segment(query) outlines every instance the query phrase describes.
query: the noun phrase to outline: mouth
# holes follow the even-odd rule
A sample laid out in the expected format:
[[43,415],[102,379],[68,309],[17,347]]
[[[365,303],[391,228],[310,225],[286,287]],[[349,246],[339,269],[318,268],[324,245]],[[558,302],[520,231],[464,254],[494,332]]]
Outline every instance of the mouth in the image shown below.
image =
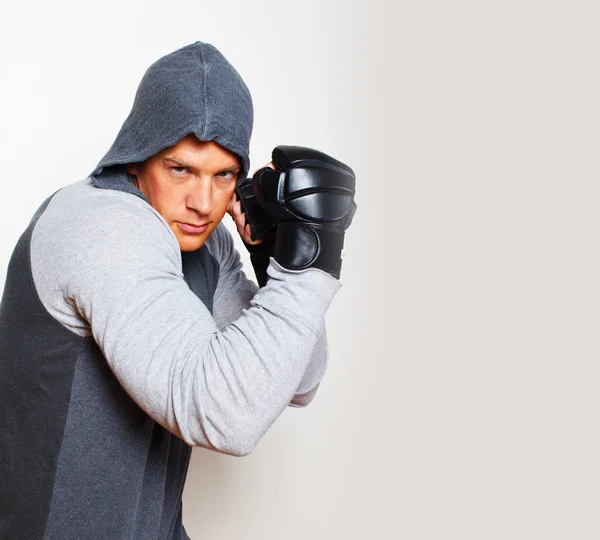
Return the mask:
[[205,232],[208,227],[208,223],[200,225],[190,224],[191,223],[176,222],[180,229],[188,233],[200,233]]

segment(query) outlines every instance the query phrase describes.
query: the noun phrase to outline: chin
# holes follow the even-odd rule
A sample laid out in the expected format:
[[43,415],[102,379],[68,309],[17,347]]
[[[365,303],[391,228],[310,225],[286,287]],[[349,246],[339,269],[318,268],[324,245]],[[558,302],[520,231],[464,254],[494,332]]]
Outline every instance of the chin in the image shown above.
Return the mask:
[[203,234],[202,237],[193,238],[189,237],[178,238],[179,247],[182,252],[195,251],[199,249],[205,244],[206,238]]

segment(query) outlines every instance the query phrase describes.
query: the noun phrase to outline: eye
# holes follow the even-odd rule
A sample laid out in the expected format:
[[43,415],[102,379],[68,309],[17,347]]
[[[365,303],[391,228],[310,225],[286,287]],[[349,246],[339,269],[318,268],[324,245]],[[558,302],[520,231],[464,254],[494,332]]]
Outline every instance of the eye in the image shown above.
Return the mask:
[[216,176],[227,180],[234,179],[237,177],[237,173],[230,171],[222,171],[216,174]]
[[182,174],[186,172],[187,172],[187,168],[182,166],[175,166],[171,167],[172,172],[173,171],[177,174]]

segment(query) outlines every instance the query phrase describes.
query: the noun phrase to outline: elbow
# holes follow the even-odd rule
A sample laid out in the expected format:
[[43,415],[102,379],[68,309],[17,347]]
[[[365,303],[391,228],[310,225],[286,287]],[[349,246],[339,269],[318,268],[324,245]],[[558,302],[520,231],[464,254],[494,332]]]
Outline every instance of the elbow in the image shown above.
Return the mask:
[[265,424],[262,417],[255,413],[250,415],[247,408],[243,412],[238,410],[236,415],[230,414],[221,418],[218,440],[214,440],[219,444],[219,451],[237,457],[244,457],[252,453],[260,440],[268,428],[268,424]]
[[308,406],[311,402],[312,400],[312,396],[311,398],[297,397],[293,398],[288,405],[289,407],[298,408],[304,408]]
[[213,446],[215,451],[236,457],[244,457],[250,455],[254,450],[258,442],[255,438],[246,437],[241,434],[232,434],[226,438],[219,441],[217,446]]
[[195,436],[188,434],[185,441],[189,446],[198,447],[203,447],[224,454],[237,457],[243,457],[252,453],[256,447],[262,435],[258,433],[248,425],[243,425],[239,422],[231,423],[223,423],[215,424],[215,422],[205,418],[204,425],[199,426]]
[[241,440],[236,441],[232,441],[229,454],[236,457],[244,457],[249,455],[253,452],[256,447],[256,443],[251,441]]
[[318,383],[315,387],[303,393],[299,393],[295,395],[290,402],[289,406],[297,408],[304,408],[313,401],[315,395],[316,395],[319,385]]
[[245,457],[252,453],[256,447],[256,442],[242,437],[230,437],[226,438],[220,437],[215,439],[206,441],[202,440],[197,440],[185,441],[189,446],[196,447],[200,447],[215,451],[224,454],[236,457]]

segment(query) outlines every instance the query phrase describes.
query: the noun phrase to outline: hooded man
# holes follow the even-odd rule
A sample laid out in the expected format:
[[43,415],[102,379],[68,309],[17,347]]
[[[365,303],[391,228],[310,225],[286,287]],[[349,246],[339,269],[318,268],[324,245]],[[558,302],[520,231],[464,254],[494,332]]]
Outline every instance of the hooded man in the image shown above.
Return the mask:
[[112,146],[89,177],[58,190],[40,206],[16,246],[9,265],[0,314],[0,539],[188,539],[182,523],[182,495],[192,447],[197,446],[236,456],[248,455],[286,406],[304,407],[312,400],[326,368],[328,358],[324,315],[340,286],[339,275],[321,266],[295,265],[283,251],[261,258],[267,283],[260,287],[246,277],[231,235],[221,220],[229,211],[249,251],[261,244],[252,235],[234,191],[247,178],[253,115],[250,93],[237,72],[215,47],[198,41],[158,60],[144,73],[132,109]]

